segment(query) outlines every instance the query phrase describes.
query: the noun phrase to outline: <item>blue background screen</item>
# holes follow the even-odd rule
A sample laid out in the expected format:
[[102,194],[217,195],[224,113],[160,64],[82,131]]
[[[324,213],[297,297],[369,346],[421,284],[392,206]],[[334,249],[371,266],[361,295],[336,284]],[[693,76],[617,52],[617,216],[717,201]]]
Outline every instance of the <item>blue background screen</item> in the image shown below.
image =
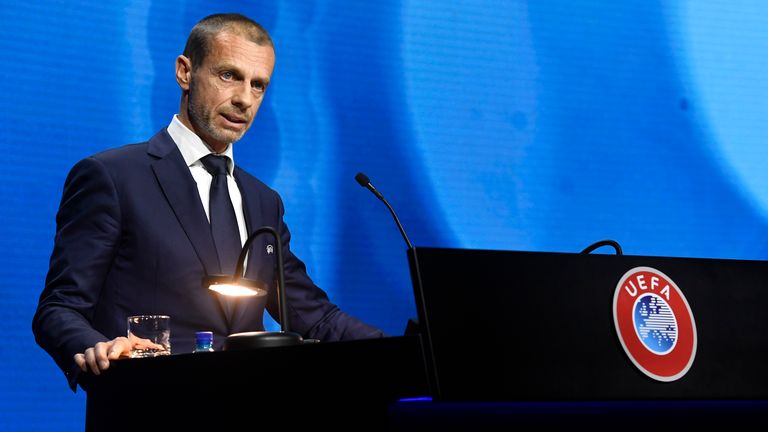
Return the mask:
[[241,12],[260,22],[271,32],[277,46],[277,64],[270,89],[250,133],[234,147],[236,162],[283,194],[294,252],[307,263],[309,273],[342,309],[394,335],[402,334],[408,319],[416,315],[403,240],[385,207],[352,179],[363,170],[395,208],[413,243],[419,246],[575,252],[604,237],[619,241],[627,254],[752,259],[768,257],[768,73],[768,9],[757,0],[574,2],[526,1],[235,1],[153,0],[101,2],[40,0],[33,2],[3,2],[0,17],[0,145],[4,159],[0,173],[0,254],[0,298],[3,306],[0,381],[0,430],[79,430],[84,425],[85,401],[83,391],[73,395],[53,362],[34,342],[30,323],[44,282],[53,241],[55,216],[65,176],[75,162],[103,149],[145,140],[167,125],[178,108],[179,92],[172,70],[193,24],[212,12]]

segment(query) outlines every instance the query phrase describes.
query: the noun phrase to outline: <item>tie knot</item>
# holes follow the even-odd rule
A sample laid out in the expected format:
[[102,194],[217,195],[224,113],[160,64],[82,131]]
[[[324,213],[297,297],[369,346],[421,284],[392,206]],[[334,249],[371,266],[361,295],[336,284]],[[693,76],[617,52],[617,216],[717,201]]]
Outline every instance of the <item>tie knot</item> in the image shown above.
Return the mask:
[[225,175],[228,173],[227,166],[227,158],[223,156],[219,156],[212,154],[210,154],[200,159],[201,161],[207,171],[212,175]]

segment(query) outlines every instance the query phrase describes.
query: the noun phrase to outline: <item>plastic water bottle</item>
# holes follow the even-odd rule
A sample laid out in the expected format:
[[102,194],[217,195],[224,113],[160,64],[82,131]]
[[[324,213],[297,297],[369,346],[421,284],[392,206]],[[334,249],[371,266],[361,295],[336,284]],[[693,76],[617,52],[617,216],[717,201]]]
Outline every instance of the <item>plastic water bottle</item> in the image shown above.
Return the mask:
[[195,333],[196,339],[196,345],[193,353],[207,352],[214,352],[213,343],[213,333],[210,331],[201,331]]

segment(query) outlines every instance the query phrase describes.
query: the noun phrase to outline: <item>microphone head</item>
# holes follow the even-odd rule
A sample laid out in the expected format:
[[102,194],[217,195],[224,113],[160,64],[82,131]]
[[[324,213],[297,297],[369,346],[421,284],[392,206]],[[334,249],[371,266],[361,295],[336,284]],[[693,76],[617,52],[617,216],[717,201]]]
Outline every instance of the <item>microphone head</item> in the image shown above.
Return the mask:
[[367,188],[370,183],[370,179],[364,173],[360,172],[356,174],[355,179],[360,185],[360,186],[365,187]]
[[400,231],[409,249],[413,249],[413,245],[407,237],[403,228],[398,218],[393,209],[383,196],[371,183],[369,178],[362,172],[358,172],[355,177],[355,180],[363,187],[367,189],[386,205],[395,220]]

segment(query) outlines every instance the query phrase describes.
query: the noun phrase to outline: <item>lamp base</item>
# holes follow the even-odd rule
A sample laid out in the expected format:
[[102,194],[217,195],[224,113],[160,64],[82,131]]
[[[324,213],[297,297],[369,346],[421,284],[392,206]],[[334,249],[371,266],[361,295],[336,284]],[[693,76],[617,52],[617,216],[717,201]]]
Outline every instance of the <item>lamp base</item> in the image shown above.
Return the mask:
[[225,340],[223,350],[228,351],[249,350],[272,347],[279,347],[295,345],[299,345],[303,343],[302,337],[298,334],[290,332],[277,332],[256,331],[252,332],[247,332],[231,334]]

